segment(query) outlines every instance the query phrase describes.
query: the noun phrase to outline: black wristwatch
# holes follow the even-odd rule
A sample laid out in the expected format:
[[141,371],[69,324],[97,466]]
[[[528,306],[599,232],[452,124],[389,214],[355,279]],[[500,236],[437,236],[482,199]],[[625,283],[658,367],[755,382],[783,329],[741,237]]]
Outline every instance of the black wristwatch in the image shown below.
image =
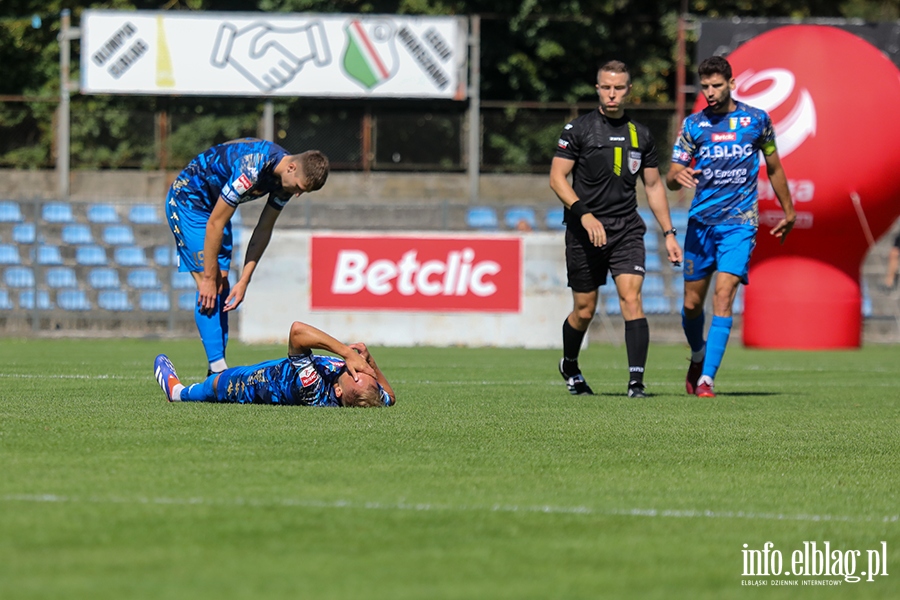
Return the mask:
[[677,235],[677,231],[676,228],[673,227],[673,228],[664,232],[664,237],[665,237],[671,234],[672,235]]

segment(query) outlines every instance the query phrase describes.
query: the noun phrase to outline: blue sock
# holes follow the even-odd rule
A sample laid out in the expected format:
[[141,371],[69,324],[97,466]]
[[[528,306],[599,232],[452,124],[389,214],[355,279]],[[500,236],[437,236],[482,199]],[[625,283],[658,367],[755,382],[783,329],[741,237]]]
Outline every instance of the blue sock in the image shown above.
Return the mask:
[[220,309],[220,325],[222,332],[223,359],[227,347],[228,339],[228,312],[224,311],[224,308],[229,291],[227,290],[222,294],[220,295],[218,301]]
[[181,401],[201,401],[212,402],[216,401],[216,395],[213,384],[217,374],[214,374],[206,378],[205,382],[194,384],[184,388],[181,393]]
[[[218,360],[224,359],[225,353],[225,335],[222,330],[221,302],[217,299],[216,305],[212,314],[204,314],[200,312],[200,307],[195,305],[195,319],[208,360],[211,363]],[[196,296],[199,298],[199,291]]]
[[725,352],[734,318],[714,316],[712,320],[707,343],[707,349],[702,372],[703,376],[708,376],[714,379]]
[[703,338],[705,321],[705,314],[702,310],[699,316],[693,319],[687,319],[682,309],[682,325],[688,342],[692,352],[698,352],[702,350],[705,342]]

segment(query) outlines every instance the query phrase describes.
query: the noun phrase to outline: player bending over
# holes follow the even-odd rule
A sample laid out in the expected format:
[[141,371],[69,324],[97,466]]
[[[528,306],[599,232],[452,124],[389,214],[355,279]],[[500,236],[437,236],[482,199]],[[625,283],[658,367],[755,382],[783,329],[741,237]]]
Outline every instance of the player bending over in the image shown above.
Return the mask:
[[[395,403],[395,394],[365,345],[360,342],[346,345],[312,326],[294,321],[290,331],[288,357],[268,361],[250,366],[236,367],[208,376],[204,382],[185,387],[179,380],[170,360],[164,355],[159,355],[154,362],[155,375],[169,402],[188,401],[355,407],[390,406]],[[312,354],[312,349],[324,350],[341,356],[343,360]]]

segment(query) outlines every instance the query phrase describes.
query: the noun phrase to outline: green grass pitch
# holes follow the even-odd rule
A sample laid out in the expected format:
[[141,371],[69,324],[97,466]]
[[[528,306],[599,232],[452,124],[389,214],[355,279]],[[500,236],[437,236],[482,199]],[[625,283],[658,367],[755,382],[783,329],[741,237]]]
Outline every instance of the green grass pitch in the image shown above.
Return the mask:
[[[179,599],[284,598],[349,599],[841,598],[900,598],[900,347],[870,347],[854,352],[763,352],[730,347],[712,400],[686,397],[683,387],[687,350],[679,346],[652,346],[646,376],[651,399],[626,399],[625,349],[594,345],[582,354],[582,368],[598,397],[570,397],[556,371],[559,352],[486,349],[379,348],[372,352],[398,392],[398,405],[389,409],[337,409],[166,403],[151,373],[155,354],[167,352],[186,382],[197,381],[206,373],[199,341],[3,339],[0,350],[0,599]],[[887,575],[851,584],[841,577],[781,576],[744,577],[743,551],[772,542],[789,571],[793,552],[809,542],[861,553],[855,572],[866,570],[866,551],[887,548]],[[231,345],[230,364],[250,364],[284,355],[283,347]],[[799,585],[812,580],[842,581],[834,587]]]

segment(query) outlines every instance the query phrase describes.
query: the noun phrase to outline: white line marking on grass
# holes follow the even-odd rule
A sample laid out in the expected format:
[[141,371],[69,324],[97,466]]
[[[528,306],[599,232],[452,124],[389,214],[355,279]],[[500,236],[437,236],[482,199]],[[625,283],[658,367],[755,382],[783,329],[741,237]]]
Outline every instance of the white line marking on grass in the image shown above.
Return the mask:
[[835,522],[872,522],[895,523],[900,521],[900,515],[882,516],[848,516],[738,511],[633,509],[600,509],[582,506],[523,505],[507,504],[479,505],[461,505],[422,503],[394,503],[339,501],[325,501],[294,499],[266,500],[239,498],[229,499],[207,499],[200,497],[183,498],[161,497],[83,497],[48,494],[10,494],[0,497],[1,502],[120,504],[200,505],[225,506],[332,508],[341,508],[367,510],[485,512],[563,514],[642,517],[651,518],[695,518]]
[[134,380],[153,379],[153,376],[144,377],[113,375],[104,374],[100,375],[72,374],[28,374],[6,373],[0,373],[0,377],[7,378],[42,379],[97,379]]

